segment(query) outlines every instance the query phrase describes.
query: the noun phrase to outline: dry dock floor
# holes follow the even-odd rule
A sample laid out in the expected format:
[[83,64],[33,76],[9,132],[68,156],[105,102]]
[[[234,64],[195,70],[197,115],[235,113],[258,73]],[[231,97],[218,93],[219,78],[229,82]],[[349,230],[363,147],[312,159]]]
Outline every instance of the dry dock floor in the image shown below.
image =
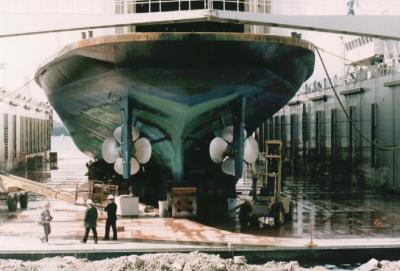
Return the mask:
[[[83,223],[84,207],[56,200],[51,200],[51,211],[54,219],[51,225],[52,230],[48,244],[41,243],[40,238],[43,232],[42,226],[38,225],[37,220],[42,209],[43,201],[39,200],[30,202],[27,210],[19,209],[16,213],[0,212],[0,253],[15,251],[35,253],[35,251],[67,251],[118,250],[133,250],[153,252],[162,252],[178,250],[192,251],[197,250],[211,249],[232,250],[245,248],[250,249],[261,249],[306,248],[310,241],[309,235],[302,238],[291,238],[260,236],[249,233],[234,232],[204,225],[188,219],[178,219],[153,217],[119,218],[117,224],[124,227],[123,231],[118,232],[119,241],[103,241],[105,222],[105,213],[100,209],[100,216],[97,228],[99,236],[99,244],[94,244],[90,236],[87,244],[80,244],[84,232]],[[336,238],[334,239],[314,239],[315,248],[328,248],[381,247],[385,246],[394,247],[400,247],[400,238]]]

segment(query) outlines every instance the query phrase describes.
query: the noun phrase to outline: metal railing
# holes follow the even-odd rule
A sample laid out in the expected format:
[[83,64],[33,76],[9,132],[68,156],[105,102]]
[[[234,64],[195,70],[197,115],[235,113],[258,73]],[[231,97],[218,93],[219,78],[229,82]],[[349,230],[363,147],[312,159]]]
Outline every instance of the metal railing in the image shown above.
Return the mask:
[[[267,13],[271,13],[271,2],[267,0],[195,0],[133,0],[129,2],[130,7],[126,9],[119,11],[119,15],[133,13],[131,14],[140,13],[165,12],[172,11],[197,10],[213,10],[236,11],[238,12],[243,11],[248,12]],[[131,12],[123,12],[128,9]]]
[[[339,77],[336,75],[332,77],[332,82],[335,87],[342,86],[355,83],[373,79],[379,78],[384,76],[396,74],[400,73],[400,64],[394,65],[386,65],[382,64],[380,65],[373,66],[367,69],[363,69],[346,73],[346,75]],[[328,83],[327,78],[320,80],[315,80],[312,82],[306,82],[299,92],[298,92],[297,96],[316,92],[322,92],[331,89],[330,85]]]
[[[158,12],[189,10],[197,10],[201,9],[208,10],[212,9],[219,10],[242,11],[264,13],[271,13],[272,0],[185,0],[133,0],[116,2],[107,0],[93,0],[93,4],[81,2],[80,5],[62,4],[55,1],[50,4],[43,0],[39,0],[32,6],[17,5],[12,2],[6,4],[0,5],[0,14],[76,14],[114,14],[119,15],[126,14]],[[172,5],[177,7],[171,9]]]

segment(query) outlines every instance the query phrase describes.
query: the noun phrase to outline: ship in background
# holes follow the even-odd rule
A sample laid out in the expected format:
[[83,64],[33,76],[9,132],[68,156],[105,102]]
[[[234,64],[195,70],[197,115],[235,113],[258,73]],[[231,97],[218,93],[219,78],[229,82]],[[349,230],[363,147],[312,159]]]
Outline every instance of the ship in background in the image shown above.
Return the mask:
[[[50,102],[69,131],[79,149],[98,160],[102,159],[102,144],[107,138],[112,137],[115,129],[121,125],[120,112],[120,98],[128,95],[133,101],[134,126],[150,141],[153,154],[148,164],[132,178],[141,198],[154,202],[163,197],[167,182],[172,180],[183,185],[192,185],[198,188],[200,206],[202,201],[212,205],[210,199],[225,202],[225,198],[234,196],[236,178],[223,173],[219,165],[212,162],[209,153],[210,140],[233,123],[238,98],[246,97],[245,110],[245,128],[249,136],[270,116],[286,104],[313,72],[314,64],[314,48],[312,44],[298,38],[245,33],[245,25],[202,22],[176,24],[139,26],[130,29],[138,33],[118,34],[81,40],[64,48],[57,56],[39,69],[36,75],[36,81],[45,91]],[[160,6],[146,3],[131,5],[131,13],[147,12]],[[161,2],[161,11],[178,10],[178,2]],[[234,10],[247,8],[243,3],[228,3],[225,8]],[[191,8],[203,9],[204,2],[193,1]],[[116,14],[121,10],[121,2],[125,6],[123,1],[116,1]]]

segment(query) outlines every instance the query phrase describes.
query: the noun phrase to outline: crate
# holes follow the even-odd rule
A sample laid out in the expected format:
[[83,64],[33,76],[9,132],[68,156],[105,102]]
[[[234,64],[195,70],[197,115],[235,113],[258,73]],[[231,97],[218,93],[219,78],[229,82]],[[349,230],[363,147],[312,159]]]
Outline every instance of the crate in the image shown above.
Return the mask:
[[106,206],[107,204],[107,197],[110,195],[118,196],[118,186],[116,185],[111,185],[100,183],[95,182],[91,180],[89,182],[89,198],[91,198],[92,199],[94,203],[100,204],[102,206]]
[[172,191],[172,218],[185,217],[197,217],[197,188],[193,187],[186,187],[184,188],[172,188],[171,193]]
[[17,191],[19,190],[18,187],[10,186],[8,188],[8,192],[11,193],[19,192]]

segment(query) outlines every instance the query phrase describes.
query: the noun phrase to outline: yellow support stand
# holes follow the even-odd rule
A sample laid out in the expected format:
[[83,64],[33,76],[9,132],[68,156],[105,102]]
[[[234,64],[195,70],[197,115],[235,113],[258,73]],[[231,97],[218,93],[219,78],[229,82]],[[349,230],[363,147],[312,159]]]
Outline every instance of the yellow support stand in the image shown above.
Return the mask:
[[276,198],[275,200],[278,202],[280,197],[281,192],[281,188],[282,154],[282,140],[265,140],[265,147],[266,175],[266,179],[268,182],[270,177],[274,177],[275,184]]

